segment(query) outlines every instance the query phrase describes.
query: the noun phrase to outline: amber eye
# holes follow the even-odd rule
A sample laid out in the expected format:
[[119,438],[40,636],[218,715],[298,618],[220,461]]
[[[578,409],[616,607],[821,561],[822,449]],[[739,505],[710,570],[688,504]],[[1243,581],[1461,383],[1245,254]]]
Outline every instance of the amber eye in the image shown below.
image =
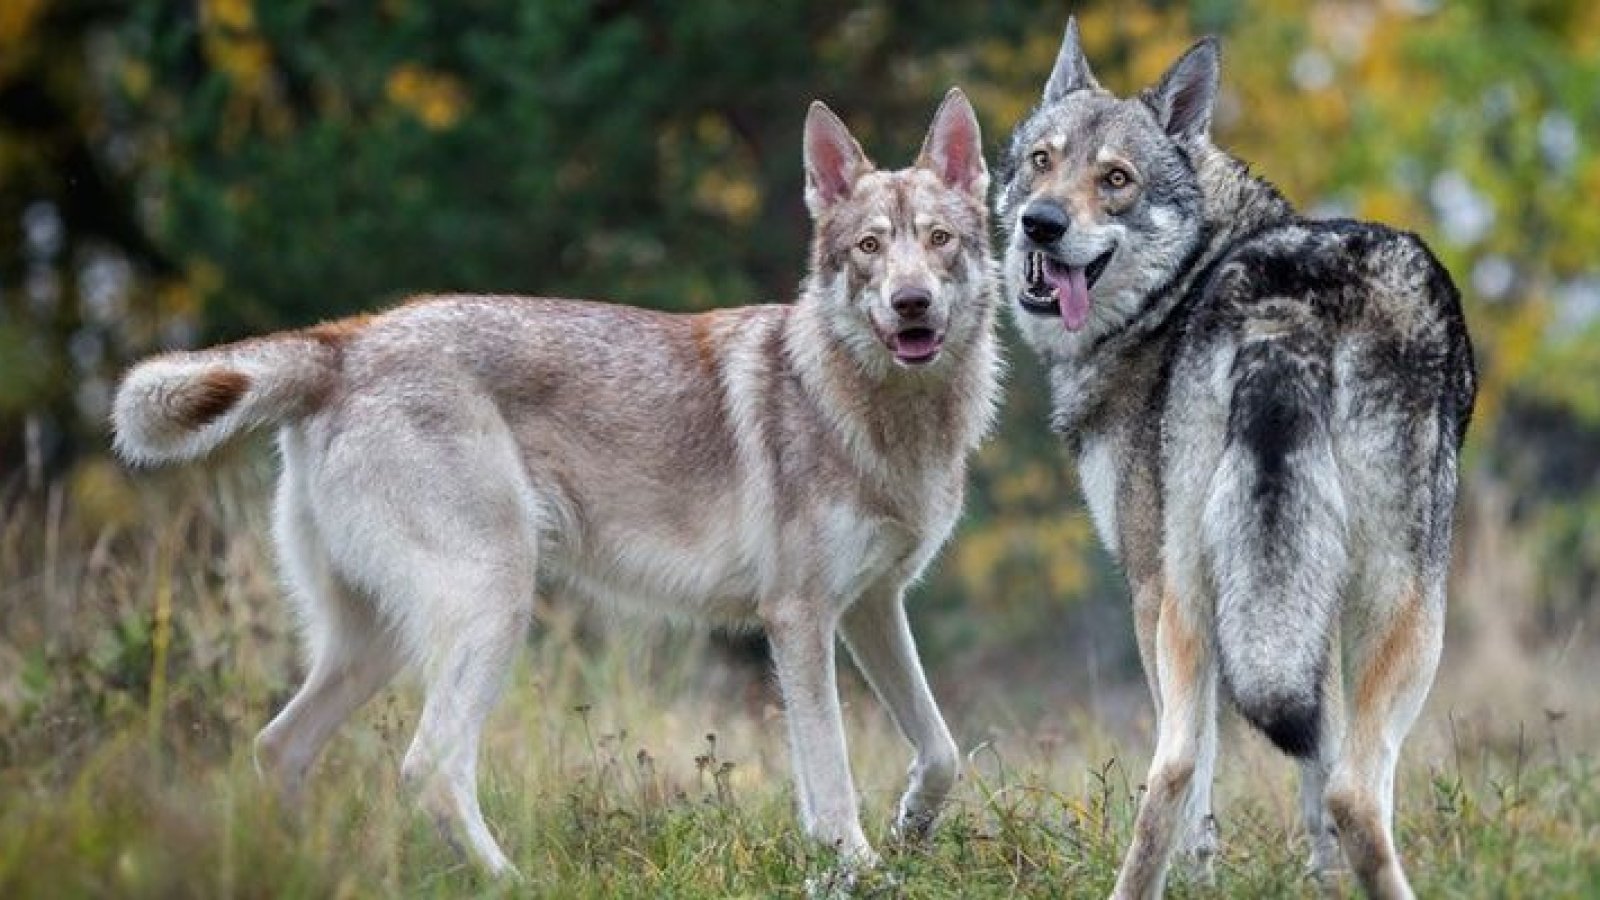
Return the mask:
[[860,239],[857,246],[860,251],[866,254],[874,254],[878,252],[880,248],[880,240],[871,234]]
[[1104,182],[1109,188],[1116,189],[1121,189],[1128,186],[1132,183],[1132,178],[1124,169],[1118,168],[1112,168],[1104,175]]
[[1033,166],[1039,172],[1049,171],[1051,164],[1050,154],[1046,151],[1042,149],[1033,151],[1030,155],[1030,159]]
[[936,228],[931,231],[930,240],[933,246],[938,247],[944,246],[950,242],[952,235],[949,231],[942,228]]

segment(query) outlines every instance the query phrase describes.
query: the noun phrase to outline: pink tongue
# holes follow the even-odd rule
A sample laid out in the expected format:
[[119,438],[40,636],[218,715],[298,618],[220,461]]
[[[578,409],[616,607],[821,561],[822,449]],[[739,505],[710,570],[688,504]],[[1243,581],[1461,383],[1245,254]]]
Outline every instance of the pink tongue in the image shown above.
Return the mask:
[[1047,262],[1044,272],[1045,278],[1054,290],[1060,309],[1063,323],[1069,331],[1080,331],[1087,322],[1091,302],[1084,269],[1080,267],[1063,267]]
[[935,332],[923,330],[919,331],[903,332],[896,336],[896,352],[904,356],[916,358],[927,356],[940,346]]

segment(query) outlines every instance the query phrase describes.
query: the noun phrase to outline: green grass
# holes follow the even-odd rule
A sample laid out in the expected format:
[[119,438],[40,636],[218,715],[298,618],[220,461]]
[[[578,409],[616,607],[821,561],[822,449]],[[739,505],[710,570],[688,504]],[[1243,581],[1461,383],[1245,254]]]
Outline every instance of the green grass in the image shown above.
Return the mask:
[[[562,897],[798,897],[832,862],[797,834],[781,716],[770,705],[735,702],[702,684],[698,638],[583,640],[577,619],[556,614],[529,647],[486,737],[482,784],[485,815],[527,880],[514,886],[484,883],[461,862],[399,794],[398,766],[419,704],[404,685],[380,696],[329,745],[300,812],[283,811],[257,782],[248,753],[252,736],[293,690],[292,639],[261,540],[263,509],[233,482],[199,475],[124,497],[135,513],[120,524],[92,519],[93,496],[15,506],[0,539],[0,897],[319,897],[500,895]],[[1149,735],[1111,733],[1079,713],[1052,727],[1029,722],[996,729],[1007,713],[965,710],[953,724],[970,752],[962,783],[931,844],[898,848],[885,833],[909,753],[870,698],[856,689],[846,715],[870,836],[884,852],[884,870],[865,879],[857,895],[908,897],[1094,897],[1108,894],[1132,821]],[[1590,711],[1511,713],[1457,720],[1436,696],[1406,753],[1399,806],[1402,853],[1422,897],[1600,897],[1600,796]],[[1175,876],[1170,897],[1297,897],[1312,893],[1296,828],[1292,767],[1239,727],[1227,728],[1218,792],[1224,848],[1214,888]]]
[[[298,818],[279,809],[257,783],[248,758],[250,727],[211,736],[217,750],[177,749],[181,721],[167,721],[153,743],[144,727],[132,727],[101,742],[73,765],[45,756],[8,771],[4,814],[0,816],[0,894],[7,897],[448,896],[501,890],[476,879],[395,791],[407,701],[380,703],[334,744],[314,784],[309,806]],[[693,722],[688,707],[676,707],[638,726],[649,738],[598,726],[604,712],[539,708],[527,678],[520,678],[490,740],[483,788],[486,814],[527,880],[506,895],[565,897],[801,896],[807,878],[827,874],[829,859],[798,837],[782,765],[777,727],[748,728],[738,741],[654,743]],[[874,826],[891,878],[868,878],[862,894],[912,897],[1103,896],[1109,891],[1134,811],[1134,776],[1117,761],[1075,772],[1037,760],[1009,766],[1002,750],[975,751],[957,798],[929,846],[896,847]],[[1522,762],[1486,751],[1467,774],[1411,768],[1402,793],[1401,838],[1414,882],[1423,896],[1552,897],[1595,895],[1600,884],[1600,791],[1592,758]],[[1292,817],[1287,766],[1272,767],[1267,783],[1248,784],[1238,766],[1228,767],[1220,808],[1226,844],[1214,890],[1176,879],[1172,896],[1301,896],[1311,887],[1301,877],[1302,854],[1289,832]],[[858,719],[852,731],[871,824],[886,820],[904,753],[889,735]]]

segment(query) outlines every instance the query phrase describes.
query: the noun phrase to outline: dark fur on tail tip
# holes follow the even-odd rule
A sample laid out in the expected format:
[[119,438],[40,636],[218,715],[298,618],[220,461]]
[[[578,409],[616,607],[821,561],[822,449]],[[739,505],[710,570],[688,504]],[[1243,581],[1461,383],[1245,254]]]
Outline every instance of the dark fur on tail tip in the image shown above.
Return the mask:
[[172,419],[182,427],[191,430],[206,426],[232,409],[250,387],[250,378],[242,373],[229,370],[217,370],[206,373],[172,395],[169,410]]
[[1264,703],[1238,703],[1241,713],[1258,728],[1282,751],[1297,758],[1308,758],[1316,754],[1320,740],[1321,700],[1316,697],[1301,699],[1280,698]]

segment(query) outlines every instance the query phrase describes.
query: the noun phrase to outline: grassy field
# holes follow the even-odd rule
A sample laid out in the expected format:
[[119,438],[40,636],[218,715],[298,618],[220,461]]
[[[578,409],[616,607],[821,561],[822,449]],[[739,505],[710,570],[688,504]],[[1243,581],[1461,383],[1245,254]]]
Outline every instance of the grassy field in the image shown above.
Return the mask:
[[[486,816],[527,880],[513,888],[479,882],[398,795],[398,766],[419,704],[407,685],[381,695],[330,744],[299,814],[280,809],[254,779],[250,738],[293,689],[292,630],[278,597],[265,548],[259,470],[240,477],[191,472],[133,489],[111,472],[88,471],[73,484],[10,504],[0,527],[0,897],[341,897],[350,896],[799,897],[830,861],[796,834],[781,716],[762,692],[711,687],[696,661],[705,640],[689,635],[586,639],[572,616],[554,612],[531,641],[486,739],[483,786]],[[1114,733],[1066,696],[1047,720],[991,705],[951,711],[969,762],[955,800],[929,846],[893,847],[884,831],[909,754],[873,701],[855,685],[847,711],[852,752],[872,839],[885,850],[885,870],[860,886],[862,897],[1105,896],[1127,842],[1148,747],[1147,721]],[[1485,693],[1502,676],[1456,654],[1409,746],[1402,775],[1399,839],[1421,896],[1532,897],[1600,896],[1600,779],[1595,756],[1597,725],[1592,697],[1593,666],[1570,693]],[[1224,847],[1214,888],[1176,876],[1171,896],[1306,896],[1291,766],[1230,722],[1217,793]],[[1573,670],[1565,656],[1546,668]]]

